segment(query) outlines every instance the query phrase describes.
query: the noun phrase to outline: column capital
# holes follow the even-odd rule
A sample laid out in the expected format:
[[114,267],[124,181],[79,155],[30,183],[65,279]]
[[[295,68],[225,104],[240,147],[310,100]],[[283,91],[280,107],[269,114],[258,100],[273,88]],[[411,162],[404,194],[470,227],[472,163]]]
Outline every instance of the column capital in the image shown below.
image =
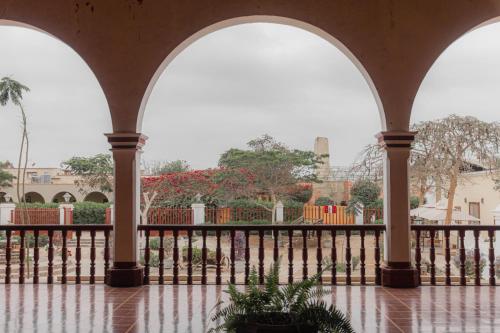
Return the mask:
[[414,131],[383,131],[378,133],[375,137],[377,138],[379,144],[385,148],[411,148],[411,145],[414,140],[415,136],[418,133]]
[[125,132],[120,132],[118,133],[109,133],[104,135],[108,138],[108,142],[112,145],[112,150],[119,149],[135,149],[140,150],[144,146],[146,141],[149,138],[141,133]]

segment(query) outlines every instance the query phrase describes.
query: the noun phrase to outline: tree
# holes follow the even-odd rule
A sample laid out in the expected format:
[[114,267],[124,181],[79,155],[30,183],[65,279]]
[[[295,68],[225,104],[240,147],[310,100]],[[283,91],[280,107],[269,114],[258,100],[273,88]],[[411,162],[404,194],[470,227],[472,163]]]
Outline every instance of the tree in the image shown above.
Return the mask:
[[428,161],[429,168],[427,169],[428,177],[434,180],[434,184],[438,183],[446,186],[447,200],[447,210],[445,224],[450,224],[452,215],[454,198],[458,182],[462,179],[461,175],[470,170],[476,165],[481,165],[485,170],[493,171],[496,167],[500,144],[500,123],[488,123],[471,116],[464,116],[451,115],[445,118],[433,121],[421,122],[412,128],[418,131],[416,143],[426,140],[432,141],[429,150],[423,154]]
[[[28,87],[8,77],[3,77],[0,81],[0,106],[6,106],[9,101],[19,108],[21,114],[22,134],[18,160],[18,165],[17,178],[18,180],[16,188],[17,192],[17,199],[20,204],[25,206],[25,181],[29,152],[29,141],[27,129],[27,117],[22,103],[23,97],[23,92],[29,92],[30,90]],[[21,220],[24,224],[24,214],[21,214]],[[24,165],[23,162],[23,152],[24,154]],[[21,167],[22,169],[22,177],[21,174]]]
[[79,187],[79,191],[83,194],[87,194],[89,189],[97,189],[103,192],[112,192],[113,187],[112,183],[113,163],[111,156],[108,154],[99,154],[89,157],[74,157],[62,163],[61,165],[63,169],[73,175],[78,177],[74,184]]
[[247,196],[251,197],[257,193],[267,195],[271,198],[272,205],[271,209],[264,207],[272,212],[272,220],[274,224],[276,207],[278,201],[283,200],[288,197],[291,189],[299,183],[308,182],[318,182],[315,170],[321,162],[321,157],[310,151],[305,151],[294,149],[290,149],[283,144],[278,142],[269,135],[264,135],[248,143],[249,150],[245,150],[233,148],[223,153],[219,161],[219,166],[228,169],[247,169],[255,178],[255,186],[247,191]]
[[196,170],[184,172],[163,174],[159,176],[142,177],[143,207],[148,209],[152,206],[189,207],[195,200],[198,194],[201,196],[201,200],[206,204],[213,205],[223,204],[232,199],[244,197],[249,189],[253,187],[253,177],[246,169],[209,169],[205,170]]
[[192,170],[186,160],[175,160],[173,161],[155,161],[145,166],[147,174],[155,176],[163,174],[172,173],[186,172]]
[[381,190],[379,186],[375,182],[368,180],[357,180],[353,185],[350,192],[351,196],[351,200],[362,203],[364,207],[369,207],[376,203],[380,196]]
[[8,162],[0,162],[0,189],[2,188],[11,187],[12,185],[12,181],[15,177],[11,174],[3,170],[5,168],[10,166],[11,165],[10,162],[6,161]]

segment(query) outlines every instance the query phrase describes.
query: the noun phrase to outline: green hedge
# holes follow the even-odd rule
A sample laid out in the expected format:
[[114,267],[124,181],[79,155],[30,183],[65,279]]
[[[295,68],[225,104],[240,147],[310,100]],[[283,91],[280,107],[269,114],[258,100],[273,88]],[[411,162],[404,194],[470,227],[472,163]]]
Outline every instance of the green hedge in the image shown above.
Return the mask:
[[73,218],[73,224],[105,224],[105,215],[106,209],[111,205],[108,203],[80,202],[82,203],[74,203]]
[[[26,208],[58,208],[60,204],[56,203],[26,203]],[[24,204],[22,205],[21,205],[18,203],[16,203],[16,207],[23,208],[24,208]]]

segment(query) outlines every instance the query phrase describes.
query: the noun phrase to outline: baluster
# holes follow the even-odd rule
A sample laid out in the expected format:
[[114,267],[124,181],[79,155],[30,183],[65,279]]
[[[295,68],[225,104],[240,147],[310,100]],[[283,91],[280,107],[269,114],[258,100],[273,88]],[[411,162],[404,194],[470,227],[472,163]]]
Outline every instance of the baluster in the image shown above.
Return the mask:
[[178,278],[179,272],[179,259],[178,238],[178,231],[176,228],[173,232],[174,241],[173,248],[173,284],[176,285],[179,283],[179,276]]
[[23,284],[24,282],[24,270],[25,250],[25,230],[21,230],[20,233],[20,242],[19,261],[19,275],[18,280],[19,278],[19,284]]
[[145,231],[145,239],[144,260],[144,277],[143,282],[145,285],[149,284],[150,280],[149,281],[150,273],[150,263],[149,265],[150,257],[150,230],[148,229],[146,230]]
[[261,228],[261,230],[259,230],[259,238],[258,259],[258,267],[259,283],[262,284],[264,283],[264,232]]
[[11,230],[6,230],[6,244],[5,255],[6,259],[5,278],[5,284],[10,284],[11,263]]
[[249,230],[245,230],[245,285],[249,283],[248,282],[250,271],[250,245]]
[[187,281],[188,285],[191,285],[193,281],[192,280],[192,260],[193,256],[192,245],[192,236],[193,232],[192,229],[189,229],[188,232],[188,245],[187,256],[188,264],[187,268],[188,276]]
[[430,270],[431,276],[430,280],[432,286],[436,284],[435,267],[435,230],[431,229],[433,230],[430,230],[430,243],[431,241],[430,250]]
[[62,272],[61,282],[62,284],[66,284],[67,280],[67,230],[63,229],[65,230],[62,230],[62,248],[61,257],[62,261],[61,274]]
[[234,229],[230,231],[230,283],[234,284],[235,282],[235,231]]
[[54,256],[53,237],[53,230],[49,230],[48,233],[49,242],[48,247],[48,270],[47,283],[52,285],[53,281],[53,262]]
[[337,260],[336,239],[336,230],[331,230],[332,245],[331,250],[331,265],[332,263],[331,272],[331,284],[336,286],[337,282]]
[[451,257],[450,248],[450,231],[451,230],[447,229],[444,231],[445,239],[445,276],[446,274],[445,281],[446,285],[451,285],[451,272],[450,261]]
[[221,253],[221,242],[220,237],[221,239],[221,233],[220,229],[217,229],[216,232],[216,285],[220,285],[221,283],[221,258],[222,260]]
[[319,282],[322,283],[322,280],[323,282],[321,271],[322,273],[322,262],[323,258],[322,249],[322,230],[317,230],[317,251],[316,255],[317,263],[317,274],[321,274],[319,276]]
[[39,281],[39,231],[35,229],[34,234],[34,258],[33,277],[33,283],[38,285]]
[[95,240],[96,232],[93,228],[90,232],[91,238],[90,258],[90,284],[94,284],[95,282],[95,263],[96,255]]
[[104,254],[104,280],[106,284],[108,280],[109,263],[110,257],[110,251],[109,240],[110,232],[109,230],[105,230],[104,233],[105,237]]
[[273,260],[275,263],[278,262],[279,258],[279,230],[275,229],[276,230],[273,230],[274,245],[273,252]]
[[207,263],[207,255],[206,238],[207,234],[206,229],[203,229],[202,232],[202,284],[207,284],[207,269],[206,265]]
[[474,230],[473,232],[475,244],[474,252],[475,272],[475,285],[480,286],[481,284],[481,277],[480,260],[479,239],[479,230]]
[[459,237],[460,247],[459,251],[460,265],[460,284],[462,285],[466,285],[465,264],[465,257],[466,259],[465,250],[465,246],[464,242],[465,230],[461,229],[460,231],[459,229]]
[[494,241],[495,232],[493,229],[489,229],[491,230],[488,230],[489,244],[489,262],[490,266],[489,271],[489,283],[491,286],[495,286],[496,284],[495,269],[495,261],[494,244],[493,239]]
[[289,283],[293,283],[294,278],[293,277],[293,261],[294,257],[293,250],[293,230],[289,228],[288,233],[288,281]]
[[159,245],[159,279],[158,281],[160,285],[164,285],[164,231],[162,228],[159,232],[159,238],[160,236]]
[[422,230],[418,229],[416,231],[416,239],[415,258],[416,268],[417,270],[418,284],[421,285],[421,249],[420,245],[421,241],[421,231]]
[[76,251],[75,255],[76,263],[75,267],[76,275],[75,283],[80,285],[81,281],[81,230],[77,230],[76,233]]
[[346,266],[345,264],[346,270],[346,283],[347,285],[351,285],[351,261],[352,257],[351,250],[350,237],[351,233],[350,230],[346,230],[345,234],[346,236],[346,256],[345,254],[346,262]]
[[307,265],[308,257],[307,238],[307,230],[303,229],[305,230],[302,230],[303,246],[302,252],[303,268],[303,280],[306,280],[308,277],[308,263]]
[[360,276],[361,274],[360,281],[361,285],[365,285],[366,284],[365,267],[365,230],[361,230],[360,233]]
[[381,285],[381,274],[380,261],[381,257],[380,250],[380,230],[376,230],[375,233],[375,284],[377,285]]

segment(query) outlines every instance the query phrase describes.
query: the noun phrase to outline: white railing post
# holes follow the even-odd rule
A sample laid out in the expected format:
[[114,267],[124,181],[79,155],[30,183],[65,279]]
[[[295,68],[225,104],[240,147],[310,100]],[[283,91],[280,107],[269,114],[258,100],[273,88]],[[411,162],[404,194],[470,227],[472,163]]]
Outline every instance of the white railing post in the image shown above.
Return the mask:
[[0,203],[0,224],[3,225],[11,223],[11,216],[16,207],[15,203],[9,202],[5,202],[7,203]]
[[59,206],[59,224],[62,225],[69,224],[69,214],[65,214],[66,209],[68,212],[73,211],[74,207],[72,204],[68,203],[61,203]]
[[194,203],[191,205],[193,216],[193,223],[196,225],[205,223],[205,204],[203,203]]
[[282,202],[280,201],[279,200],[276,206],[276,222],[279,223],[283,223],[284,221],[284,206]]

